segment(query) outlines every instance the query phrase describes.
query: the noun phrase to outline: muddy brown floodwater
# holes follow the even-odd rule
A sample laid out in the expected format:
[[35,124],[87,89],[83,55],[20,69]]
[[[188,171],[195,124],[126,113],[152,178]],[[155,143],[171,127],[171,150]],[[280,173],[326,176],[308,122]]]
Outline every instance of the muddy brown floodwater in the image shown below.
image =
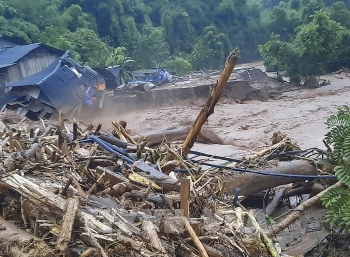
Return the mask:
[[[267,144],[271,143],[270,138],[274,132],[280,131],[296,141],[301,148],[317,147],[324,148],[323,139],[326,132],[326,127],[325,122],[328,117],[336,112],[337,106],[350,104],[350,79],[345,74],[328,76],[324,78],[331,80],[331,84],[321,88],[311,89],[302,89],[284,93],[275,99],[266,102],[256,101],[247,101],[241,104],[229,99],[221,99],[215,108],[215,112],[210,116],[206,126],[211,129],[218,135],[224,139],[225,144],[233,146],[237,149],[246,150],[257,150]],[[127,121],[128,127],[133,134],[137,134],[167,127],[177,124],[191,124],[196,118],[206,99],[201,99],[176,106],[135,111],[131,113],[118,114],[117,109],[113,115],[108,115],[94,119],[94,123],[102,123],[105,128],[111,128],[110,121],[117,118]]]

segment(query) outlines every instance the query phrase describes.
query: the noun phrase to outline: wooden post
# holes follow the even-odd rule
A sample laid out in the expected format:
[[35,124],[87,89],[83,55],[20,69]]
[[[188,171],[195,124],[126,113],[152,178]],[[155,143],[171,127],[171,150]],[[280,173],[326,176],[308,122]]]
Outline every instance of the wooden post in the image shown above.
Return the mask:
[[190,131],[186,139],[183,144],[183,155],[187,155],[190,150],[193,146],[200,131],[202,127],[207,120],[210,115],[214,113],[214,108],[218,101],[229,78],[236,64],[239,57],[239,51],[240,50],[236,49],[231,52],[227,59],[225,66],[221,74],[206,103],[199,114]]
[[77,140],[78,134],[78,125],[75,121],[73,124],[73,141]]
[[189,211],[190,195],[190,187],[191,179],[186,178],[182,178],[181,180],[180,193],[181,197],[180,202],[180,209],[183,210],[184,214],[183,212],[184,217],[189,217],[190,215]]

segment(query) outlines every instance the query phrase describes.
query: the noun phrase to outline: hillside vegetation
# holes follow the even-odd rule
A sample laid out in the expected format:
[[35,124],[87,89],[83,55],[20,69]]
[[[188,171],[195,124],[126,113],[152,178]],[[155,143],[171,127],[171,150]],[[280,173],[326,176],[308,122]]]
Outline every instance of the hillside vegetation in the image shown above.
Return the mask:
[[59,48],[70,50],[76,59],[92,66],[102,66],[114,64],[122,64],[127,60],[135,60],[127,64],[138,68],[162,65],[174,67],[180,74],[189,70],[210,69],[220,69],[226,55],[237,45],[241,51],[241,61],[247,62],[264,58],[270,67],[287,70],[296,81],[300,74],[289,67],[312,62],[322,62],[340,58],[345,59],[349,56],[350,48],[350,19],[350,0],[337,2],[329,0],[292,0],[280,2],[276,0],[115,0],[34,0],[29,1],[17,0],[0,0],[0,33],[24,39],[28,43],[40,41]]

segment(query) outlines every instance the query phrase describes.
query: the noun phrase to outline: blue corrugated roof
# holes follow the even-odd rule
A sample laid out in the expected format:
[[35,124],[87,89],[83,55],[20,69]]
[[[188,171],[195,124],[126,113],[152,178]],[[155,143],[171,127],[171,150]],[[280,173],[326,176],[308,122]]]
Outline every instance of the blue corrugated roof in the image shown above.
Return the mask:
[[13,65],[13,63],[11,64],[0,64],[0,69],[3,68],[8,67]]
[[5,48],[1,50],[0,51],[0,67],[2,68],[7,67],[12,65],[32,51],[40,47],[44,47],[46,49],[50,52],[60,55],[64,54],[64,51],[54,48],[51,47],[41,43],[35,43],[37,44],[21,45],[17,45],[13,47]]

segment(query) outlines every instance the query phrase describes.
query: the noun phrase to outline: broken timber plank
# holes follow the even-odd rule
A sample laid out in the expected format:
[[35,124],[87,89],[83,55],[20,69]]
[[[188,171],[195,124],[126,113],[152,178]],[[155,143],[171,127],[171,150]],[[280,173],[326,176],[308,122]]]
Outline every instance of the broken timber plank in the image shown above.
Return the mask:
[[[152,247],[153,247],[163,253],[166,253],[166,251],[160,239],[159,239],[155,225],[150,221],[144,220],[142,223],[142,228],[148,239]],[[163,255],[166,256],[168,255]]]
[[96,168],[96,172],[101,175],[101,174],[105,173],[103,180],[105,181],[109,181],[111,186],[121,183],[123,183],[129,188],[133,190],[140,190],[142,187],[132,183],[129,179],[122,175],[111,171],[106,168],[99,166]]
[[67,208],[63,218],[62,227],[58,238],[56,247],[58,251],[64,252],[66,251],[68,247],[68,243],[70,242],[72,232],[75,219],[77,211],[79,204],[79,199],[77,198],[70,198],[69,200],[68,198]]
[[180,209],[183,210],[184,216],[185,217],[189,217],[190,213],[189,213],[190,195],[190,189],[191,179],[186,178],[182,178],[184,179],[181,179],[181,184],[180,193],[181,197],[180,204]]
[[54,213],[63,217],[65,208],[66,208],[67,200],[64,199],[51,192],[44,190],[38,185],[23,177],[17,174],[12,174],[11,176],[7,176],[1,179],[4,186],[19,193],[26,198],[27,198],[42,210],[43,210],[47,213]]
[[142,161],[138,161],[134,162],[133,166],[136,172],[140,172],[142,176],[154,181],[155,182],[164,189],[167,190],[179,190],[180,188],[179,180],[178,179],[174,179],[167,175],[159,171]]
[[267,215],[271,216],[276,209],[281,200],[283,200],[284,195],[285,195],[286,190],[283,186],[283,188],[281,188],[276,192],[274,197],[270,204],[266,207],[266,215]]

